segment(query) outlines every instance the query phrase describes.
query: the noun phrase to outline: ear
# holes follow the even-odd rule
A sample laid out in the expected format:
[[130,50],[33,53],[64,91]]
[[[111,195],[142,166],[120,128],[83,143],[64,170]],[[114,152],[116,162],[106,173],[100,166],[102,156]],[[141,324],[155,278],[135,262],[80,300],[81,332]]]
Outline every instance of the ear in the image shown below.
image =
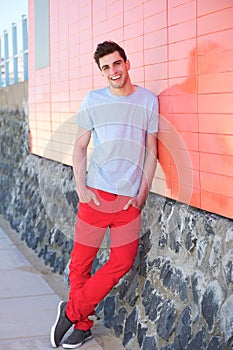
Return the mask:
[[100,68],[99,71],[101,76],[104,77],[105,77],[104,71]]
[[126,63],[127,70],[130,70],[130,62],[127,58]]

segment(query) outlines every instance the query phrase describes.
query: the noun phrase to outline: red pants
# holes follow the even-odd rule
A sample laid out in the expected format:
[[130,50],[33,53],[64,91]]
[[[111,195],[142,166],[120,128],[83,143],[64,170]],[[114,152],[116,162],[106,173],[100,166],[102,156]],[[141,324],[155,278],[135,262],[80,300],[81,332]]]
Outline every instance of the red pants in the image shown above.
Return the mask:
[[[87,317],[93,314],[96,306],[111,290],[118,282],[121,277],[129,271],[133,264],[137,253],[138,245],[138,238],[141,220],[139,210],[132,206],[127,210],[123,210],[124,205],[129,201],[130,197],[116,195],[99,190],[92,189],[96,194],[100,202],[100,206],[96,206],[93,201],[89,203],[79,203],[78,215],[75,228],[75,240],[71,258],[69,278],[70,282],[70,290],[69,299],[66,310],[67,317],[75,324],[75,328],[83,330],[89,330],[93,325],[93,321]],[[110,228],[110,256],[108,261],[93,275],[90,274],[93,262],[105,235],[107,228]]]

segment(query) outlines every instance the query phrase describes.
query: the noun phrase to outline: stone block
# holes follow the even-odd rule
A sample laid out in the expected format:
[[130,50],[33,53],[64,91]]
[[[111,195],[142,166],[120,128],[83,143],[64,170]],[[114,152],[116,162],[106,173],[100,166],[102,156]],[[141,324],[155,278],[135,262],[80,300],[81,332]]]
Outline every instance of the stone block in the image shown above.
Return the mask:
[[161,308],[160,315],[158,322],[157,331],[158,335],[164,339],[164,340],[168,340],[171,334],[173,333],[175,325],[176,317],[176,312],[174,302],[171,300],[166,300],[163,304]]
[[206,348],[206,330],[204,326],[196,335],[188,345],[187,350],[205,350]]
[[224,339],[228,346],[231,345],[233,348],[233,295],[230,295],[224,302],[221,309],[220,320],[221,329],[224,335]]
[[216,280],[210,283],[207,288],[203,296],[202,303],[202,313],[205,320],[208,326],[208,330],[212,333],[217,317],[219,317],[219,313],[220,307],[223,301],[223,294],[222,289],[218,281]]
[[115,313],[115,296],[110,296],[106,298],[104,302],[104,325],[108,328],[110,328],[112,324],[113,317]]
[[192,330],[191,326],[192,324],[192,319],[191,308],[187,305],[182,312],[178,320],[175,331],[174,346],[174,350],[185,350],[191,338]]
[[117,337],[120,337],[123,333],[124,326],[125,320],[127,313],[127,309],[126,311],[125,307],[121,307],[118,311],[118,313],[117,315],[113,317],[112,324],[112,326]]
[[215,336],[213,337],[212,337],[208,345],[207,350],[223,350],[222,338],[219,336]]
[[154,336],[149,336],[145,337],[145,338],[143,342],[142,349],[143,350],[157,350],[158,348],[156,342],[156,340]]
[[231,249],[223,256],[222,260],[222,264],[225,280],[228,286],[229,284],[229,286],[233,285],[233,249]]
[[124,333],[123,344],[124,346],[127,345],[130,340],[136,336],[137,330],[138,311],[136,307],[135,307],[131,313],[129,315],[126,320]]
[[148,326],[147,328],[146,324],[139,323],[138,326],[137,337],[138,343],[140,347],[141,348],[146,335],[146,333],[148,329]]

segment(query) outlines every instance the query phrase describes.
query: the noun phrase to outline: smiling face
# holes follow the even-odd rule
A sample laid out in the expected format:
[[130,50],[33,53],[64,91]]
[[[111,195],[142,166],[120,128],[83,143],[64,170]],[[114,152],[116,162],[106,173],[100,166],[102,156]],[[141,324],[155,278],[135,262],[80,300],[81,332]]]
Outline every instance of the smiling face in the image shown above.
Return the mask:
[[128,60],[124,61],[120,55],[118,51],[112,53],[104,56],[99,59],[99,63],[101,72],[103,76],[109,83],[110,90],[113,94],[120,95],[126,95],[132,93],[134,87],[131,83],[128,72],[130,68],[130,64]]

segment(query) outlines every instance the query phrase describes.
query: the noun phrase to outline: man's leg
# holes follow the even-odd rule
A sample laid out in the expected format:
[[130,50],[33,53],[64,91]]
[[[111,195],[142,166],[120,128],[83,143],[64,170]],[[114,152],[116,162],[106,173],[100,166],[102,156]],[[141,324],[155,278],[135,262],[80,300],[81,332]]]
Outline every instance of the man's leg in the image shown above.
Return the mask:
[[[106,194],[110,203],[105,202],[103,207],[101,202],[100,208],[92,208],[87,204],[83,204],[79,210],[79,219],[77,220],[75,240],[78,244],[75,249],[83,248],[83,258],[88,258],[85,261],[85,267],[83,271],[84,275],[80,277],[79,281],[77,277],[81,271],[77,275],[75,272],[75,264],[70,276],[74,280],[70,283],[73,287],[71,292],[72,302],[69,300],[66,310],[66,316],[75,324],[75,329],[72,334],[63,345],[64,348],[70,348],[70,346],[82,344],[86,340],[91,338],[91,332],[87,327],[91,327],[92,321],[88,319],[89,315],[93,314],[95,307],[110,291],[123,275],[129,271],[133,264],[137,253],[138,243],[138,236],[140,228],[140,213],[136,208],[131,207],[126,211],[117,209],[123,207],[123,202],[129,199],[125,197]],[[111,249],[109,261],[92,276],[89,278],[91,260],[92,262],[97,251],[104,236],[107,226],[111,226]],[[77,266],[81,266],[79,259],[79,254],[75,254],[77,258],[76,262]],[[88,329],[87,332],[81,329]],[[116,200],[116,206],[113,204]]]
[[[80,203],[79,208],[78,215],[75,227],[74,246],[71,256],[71,260],[69,268],[70,270],[69,276],[70,286],[69,300],[66,309],[67,317],[75,324],[75,328],[85,331],[89,329],[93,326],[93,321],[88,319],[88,316],[94,314],[94,307],[81,300],[77,301],[77,294],[91,277],[91,271],[92,265],[103,239],[108,225],[106,221],[106,216],[86,204]],[[76,307],[77,303],[79,304],[79,308]]]
[[77,328],[85,331],[89,329],[93,326],[93,321],[88,319],[88,314],[94,314],[94,309],[89,308],[86,312],[87,316],[85,318],[81,315],[77,316],[75,312],[76,298],[76,291],[80,290],[88,280],[91,276],[90,274],[93,262],[96,255],[98,251],[98,248],[90,246],[86,246],[79,243],[75,242],[73,250],[71,256],[71,261],[69,267],[70,273],[69,271],[70,291],[69,296],[69,300],[67,304],[66,311],[67,317],[75,324],[75,328]]
[[[119,212],[111,215],[112,224],[111,225],[111,246],[109,259],[94,275],[86,279],[86,281],[81,288],[75,288],[79,282],[74,282],[71,294],[72,296],[72,302],[69,302],[67,306],[67,316],[78,325],[74,327],[80,329],[81,324],[83,331],[87,329],[86,325],[81,323],[94,311],[97,304],[110,292],[114,285],[116,285],[121,277],[129,271],[133,264],[137,253],[138,245],[138,238],[140,227],[140,213],[135,207],[131,207],[126,211],[122,210]],[[86,266],[91,263],[91,259],[86,262],[86,257],[90,254],[96,254],[98,249],[94,247],[83,246],[79,244],[79,249],[84,249],[82,254]],[[78,252],[77,255],[77,259],[80,259]],[[78,275],[74,274],[74,280]],[[80,281],[83,281],[83,277],[80,277]],[[80,271],[85,268],[80,267]],[[82,260],[80,262],[82,265]]]
[[[68,306],[72,304],[68,302],[67,309],[67,314],[68,318],[76,322],[83,319],[89,315],[93,311],[96,306],[111,290],[118,282],[121,277],[128,272],[133,265],[137,253],[138,245],[138,241],[134,241],[124,246],[111,248],[109,260],[90,278],[87,281],[81,289],[77,289],[73,291],[73,297],[72,312],[70,307]],[[79,327],[79,321],[78,324]]]
[[[93,325],[93,321],[89,320],[88,316],[93,313],[96,306],[111,290],[117,283],[122,276],[129,271],[133,264],[137,253],[138,245],[138,240],[129,243],[123,246],[111,248],[109,261],[91,277],[86,282],[81,289],[75,289],[72,297],[73,303],[69,302],[67,305],[66,312],[69,318],[77,319],[74,330],[71,334],[63,343],[63,348],[78,347],[84,343],[87,340],[92,338],[92,334],[90,329]],[[72,308],[68,308],[72,305]]]
[[[78,216],[75,227],[75,240],[70,266],[70,297],[68,303],[62,302],[58,305],[57,317],[55,322],[51,329],[50,336],[52,346],[57,347],[61,343],[62,339],[70,327],[75,323],[75,328],[78,328],[78,334],[75,332],[75,339],[69,340],[76,343],[77,341],[79,346],[84,342],[92,337],[90,329],[94,322],[88,319],[89,315],[94,314],[94,310],[89,307],[84,316],[81,314],[74,314],[73,306],[77,301],[75,300],[76,296],[76,290],[82,288],[82,287],[90,277],[90,273],[92,264],[103,238],[107,227],[101,227],[93,224],[89,224],[79,217],[90,218],[95,219],[97,211],[94,213],[90,211],[90,207],[86,204],[80,204],[79,207]],[[97,214],[98,225],[101,223],[101,216],[99,220]],[[67,345],[70,349],[70,344]],[[85,309],[86,302],[84,306]]]

